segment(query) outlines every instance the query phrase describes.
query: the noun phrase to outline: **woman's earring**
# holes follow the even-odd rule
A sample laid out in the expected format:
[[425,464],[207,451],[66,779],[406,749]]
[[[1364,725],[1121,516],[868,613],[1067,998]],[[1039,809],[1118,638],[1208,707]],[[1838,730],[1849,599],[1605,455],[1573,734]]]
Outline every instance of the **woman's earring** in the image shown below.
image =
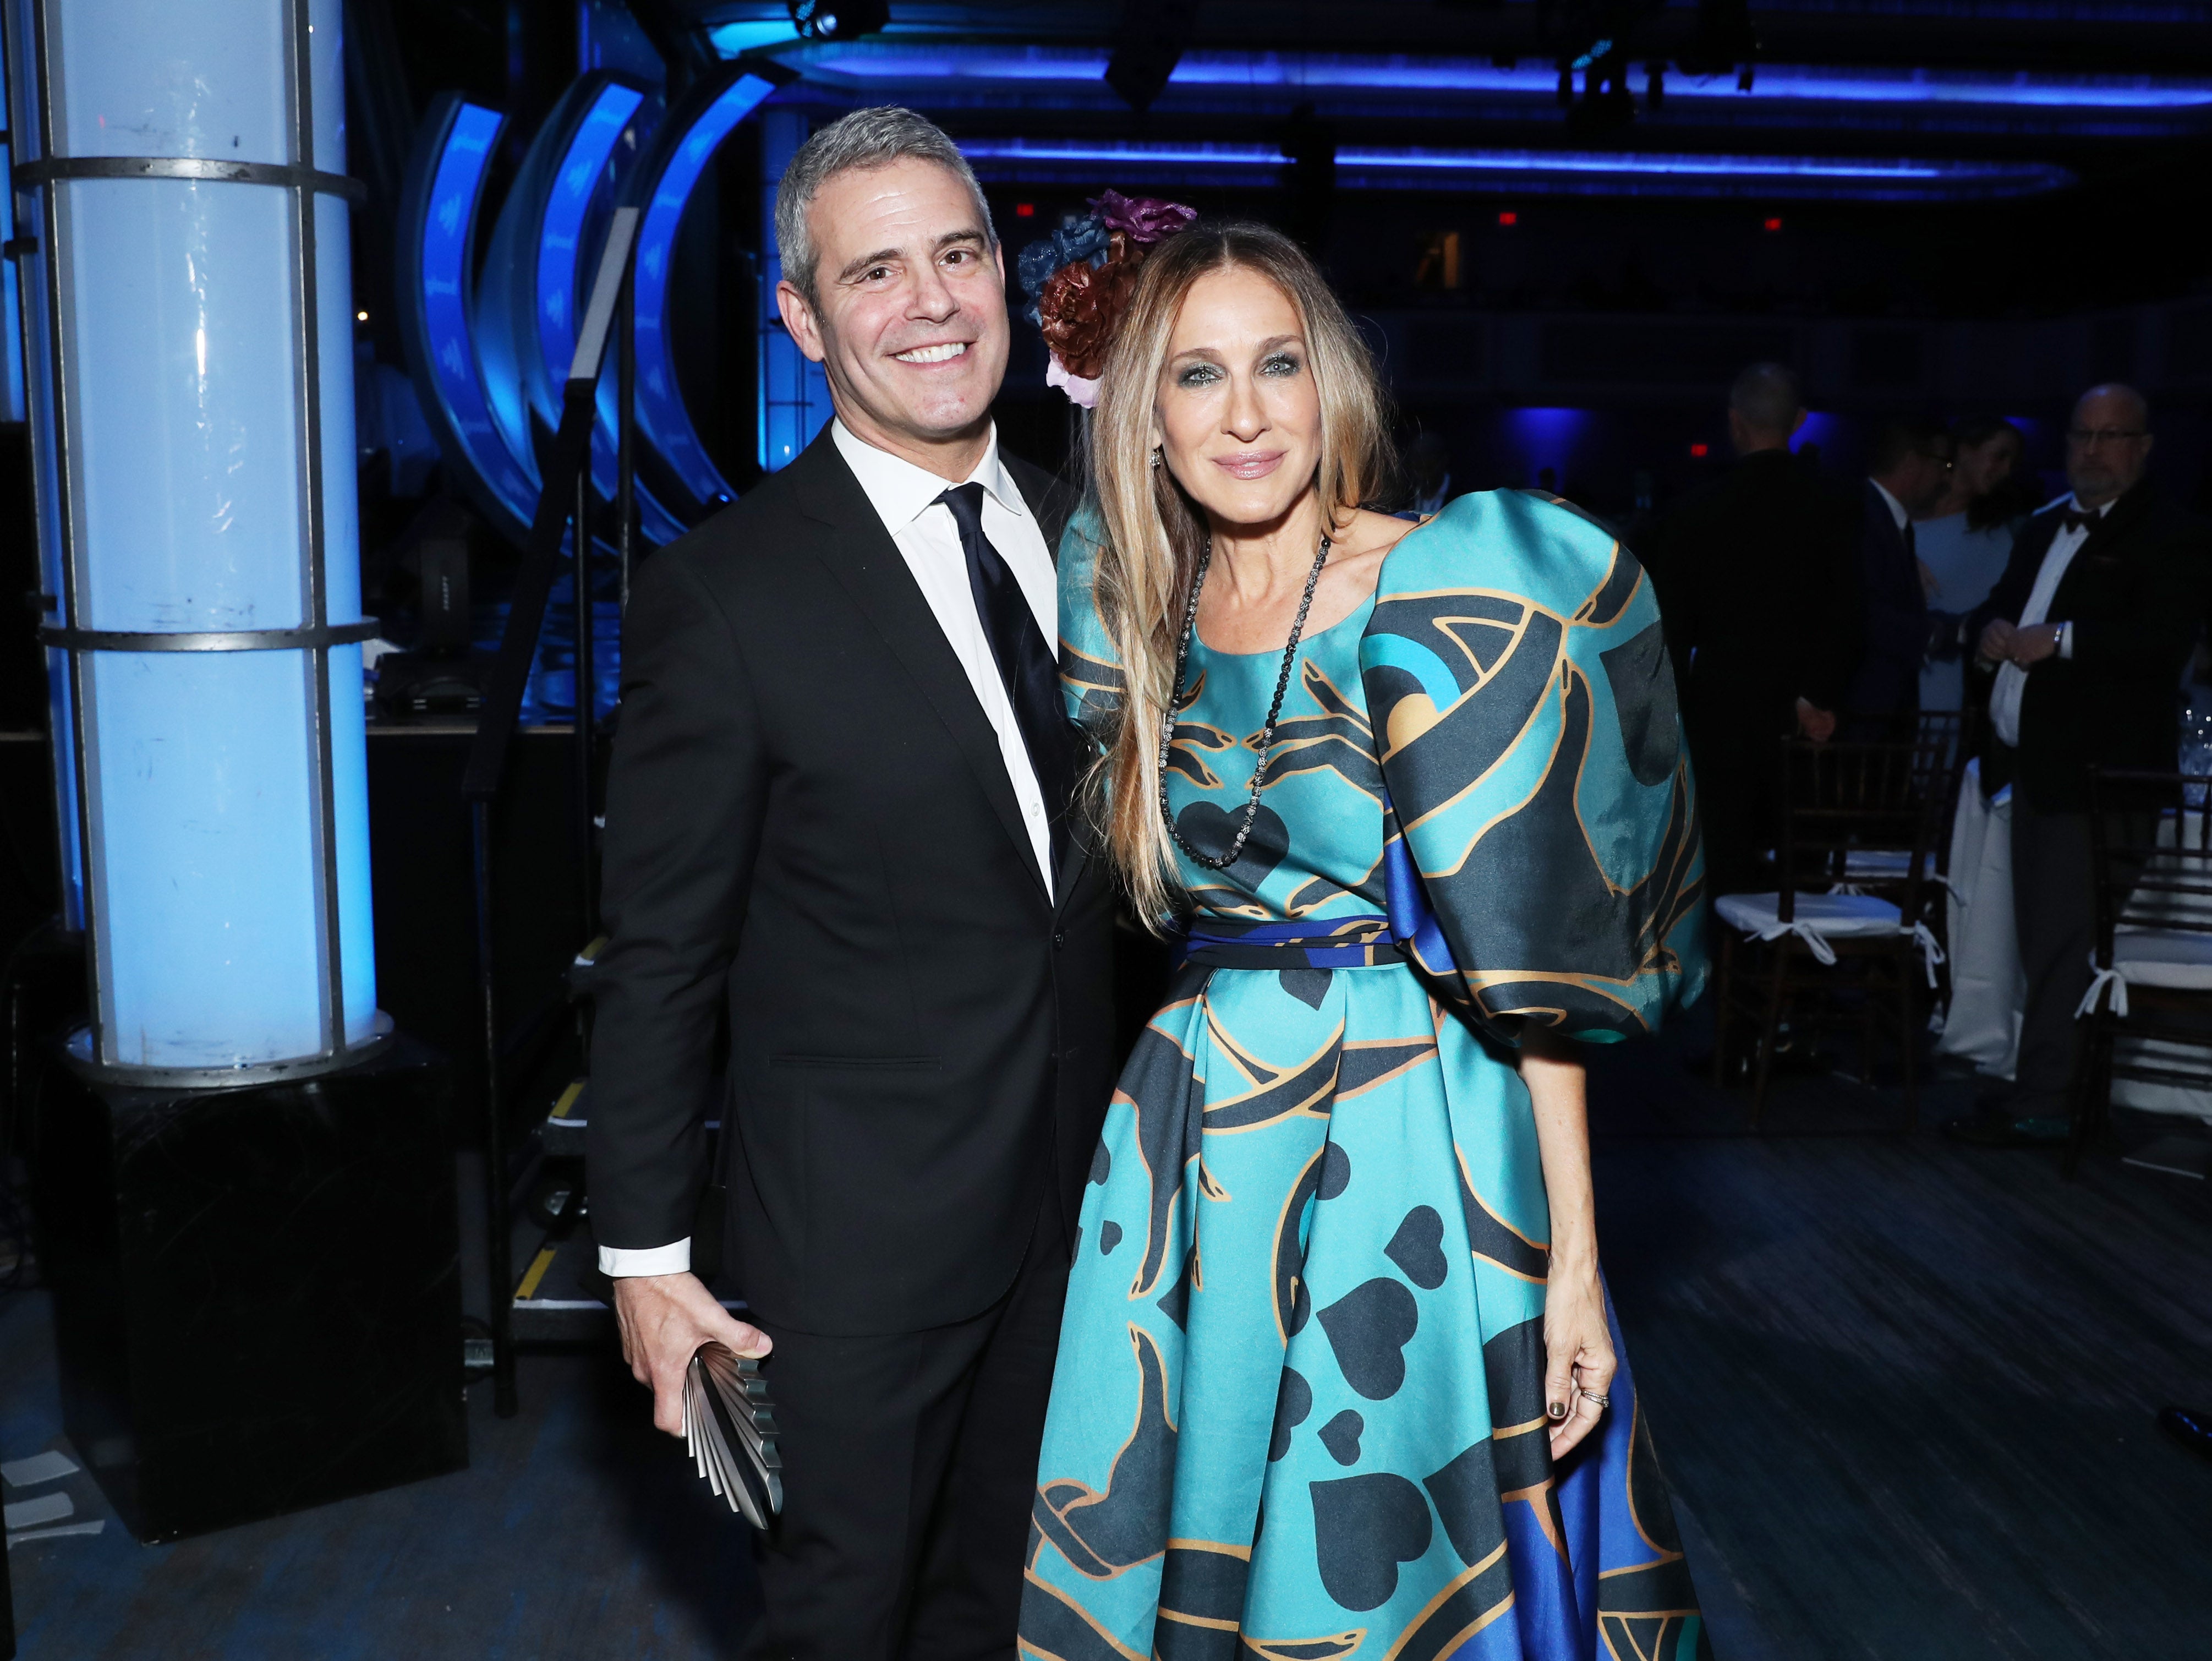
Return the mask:
[[1155,446],[1152,449],[1151,458],[1151,465],[1155,470],[1164,465],[1163,446]]

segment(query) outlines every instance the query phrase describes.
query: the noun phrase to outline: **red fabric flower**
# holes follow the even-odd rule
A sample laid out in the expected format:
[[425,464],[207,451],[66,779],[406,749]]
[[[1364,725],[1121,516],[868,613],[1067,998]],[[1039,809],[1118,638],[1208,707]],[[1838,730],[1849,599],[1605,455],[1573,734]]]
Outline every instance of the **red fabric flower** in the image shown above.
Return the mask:
[[1096,380],[1103,371],[1115,329],[1145,255],[1144,248],[1119,229],[1111,235],[1106,262],[1095,269],[1085,259],[1065,265],[1048,280],[1038,299],[1039,314],[1044,341],[1070,374]]

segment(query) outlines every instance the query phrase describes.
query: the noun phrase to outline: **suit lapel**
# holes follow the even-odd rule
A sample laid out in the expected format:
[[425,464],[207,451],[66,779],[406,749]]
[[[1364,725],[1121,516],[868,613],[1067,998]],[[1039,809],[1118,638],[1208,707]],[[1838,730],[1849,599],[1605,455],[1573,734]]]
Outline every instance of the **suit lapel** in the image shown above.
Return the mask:
[[[1012,475],[1041,532],[1055,569],[1060,545],[1077,502],[1077,493],[1065,478],[1054,476],[1001,449],[1001,460]],[[1061,806],[1067,818],[1066,834],[1060,837],[1052,893],[1055,911],[1066,904],[1091,856],[1092,829],[1082,822],[1079,788],[1077,800]],[[1067,725],[1067,738],[1078,757],[1076,770],[1080,776],[1090,751],[1072,721]]]
[[1020,855],[1020,861],[1043,897],[1043,879],[1006,770],[998,736],[982,710],[963,668],[892,539],[825,429],[791,466],[800,510],[837,533],[817,543],[817,555],[877,630],[947,730]]

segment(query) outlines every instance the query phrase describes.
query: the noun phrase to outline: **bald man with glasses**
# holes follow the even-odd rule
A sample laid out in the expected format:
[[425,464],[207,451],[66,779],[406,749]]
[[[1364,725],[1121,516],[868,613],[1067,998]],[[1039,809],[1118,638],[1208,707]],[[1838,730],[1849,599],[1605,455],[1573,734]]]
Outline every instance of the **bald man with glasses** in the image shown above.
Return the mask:
[[2161,496],[2144,478],[2154,442],[2148,401],[2132,387],[2110,383],[2092,388],[2076,404],[2066,437],[2066,466],[2071,493],[2033,515],[2017,538],[2005,575],[1968,624],[1979,668],[1994,675],[1980,771],[1985,793],[2014,785],[2011,826],[2014,911],[2027,997],[2014,1085],[2009,1095],[1944,1127],[1956,1139],[1989,1147],[2063,1142],[2069,1132],[2069,1096],[2078,1044],[2076,1010],[2090,980],[2094,885],[2086,776],[2091,765],[2172,771],[2177,764],[2177,687],[2212,589],[2212,537],[2204,523]]

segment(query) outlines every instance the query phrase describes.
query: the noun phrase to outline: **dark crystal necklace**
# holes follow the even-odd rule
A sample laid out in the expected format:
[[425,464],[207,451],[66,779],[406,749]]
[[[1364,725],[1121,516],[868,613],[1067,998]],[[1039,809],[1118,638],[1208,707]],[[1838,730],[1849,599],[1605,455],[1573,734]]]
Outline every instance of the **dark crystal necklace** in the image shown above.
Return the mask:
[[1160,745],[1158,794],[1161,815],[1174,842],[1192,861],[1210,870],[1223,870],[1236,863],[1255,822],[1267,762],[1284,698],[1317,581],[1332,545],[1329,537],[1322,535],[1291,630],[1259,746],[1259,753],[1242,823],[1225,854],[1213,856],[1192,847],[1178,829],[1170,804],[1167,781],[1185,671],[1195,630],[1195,618],[1213,549],[1209,536],[1194,575],[1179,644],[1171,695],[1163,717]]

